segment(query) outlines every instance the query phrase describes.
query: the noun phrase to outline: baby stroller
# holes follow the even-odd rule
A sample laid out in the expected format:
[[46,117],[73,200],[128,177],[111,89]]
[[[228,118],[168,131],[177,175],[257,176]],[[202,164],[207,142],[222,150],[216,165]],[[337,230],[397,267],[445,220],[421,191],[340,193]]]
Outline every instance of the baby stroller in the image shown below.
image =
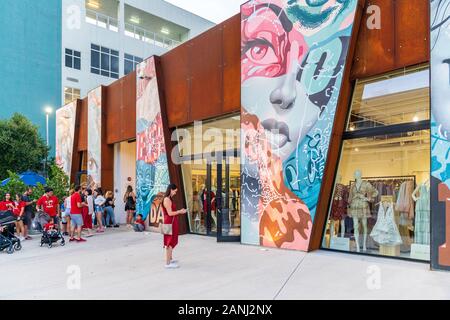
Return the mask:
[[40,244],[41,248],[45,243],[48,247],[48,248],[52,248],[53,244],[60,240],[61,240],[60,245],[63,246],[65,245],[65,240],[62,234],[59,230],[53,229],[55,230],[43,231]]
[[0,234],[0,251],[6,250],[7,253],[10,254],[14,253],[14,251],[18,251],[22,248],[21,244],[20,239],[14,236],[14,223],[16,219],[11,211],[0,212],[0,229],[4,229]]

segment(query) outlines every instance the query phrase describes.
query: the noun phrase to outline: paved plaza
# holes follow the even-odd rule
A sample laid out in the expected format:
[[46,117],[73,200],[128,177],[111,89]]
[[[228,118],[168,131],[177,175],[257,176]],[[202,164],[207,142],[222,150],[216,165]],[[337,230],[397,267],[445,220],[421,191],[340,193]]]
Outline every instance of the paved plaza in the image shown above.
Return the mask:
[[308,253],[284,250],[268,249],[231,243],[217,243],[214,238],[192,235],[180,236],[180,244],[175,251],[175,258],[180,261],[181,269],[169,270],[164,269],[162,235],[155,233],[134,233],[122,227],[117,230],[109,229],[107,233],[88,238],[88,243],[67,243],[65,247],[56,246],[50,249],[39,246],[39,237],[35,235],[33,240],[24,242],[22,250],[11,255],[0,253],[0,269],[2,281],[0,299],[193,299],[197,300],[214,299],[381,299],[450,299],[450,273],[430,271],[428,264],[323,251]]

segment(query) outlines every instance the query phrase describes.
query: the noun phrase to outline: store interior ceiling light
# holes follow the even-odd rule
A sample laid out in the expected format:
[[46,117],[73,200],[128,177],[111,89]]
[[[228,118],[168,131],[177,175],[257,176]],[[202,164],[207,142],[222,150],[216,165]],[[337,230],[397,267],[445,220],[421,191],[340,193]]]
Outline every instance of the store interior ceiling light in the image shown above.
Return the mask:
[[140,20],[139,17],[135,16],[131,16],[130,18],[130,22],[137,24],[140,24]]
[[169,29],[168,29],[164,27],[161,29],[161,33],[168,35],[170,34],[170,33]]
[[414,123],[415,122],[418,122],[419,120],[419,118],[416,114],[413,118]]
[[90,7],[95,9],[99,9],[100,8],[100,4],[98,2],[94,1],[89,1],[87,5]]

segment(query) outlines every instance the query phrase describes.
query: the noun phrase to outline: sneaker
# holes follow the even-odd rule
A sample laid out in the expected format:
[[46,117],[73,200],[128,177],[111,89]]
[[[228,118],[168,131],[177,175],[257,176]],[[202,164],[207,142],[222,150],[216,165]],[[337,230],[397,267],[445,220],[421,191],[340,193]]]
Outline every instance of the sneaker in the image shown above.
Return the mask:
[[82,238],[80,238],[78,239],[74,239],[78,242],[85,242],[88,241]]
[[176,264],[171,262],[171,263],[167,265],[166,263],[165,268],[167,269],[174,269],[179,268],[179,265]]
[[69,242],[75,241],[75,237],[74,239],[73,237],[69,239]]
[[102,229],[98,229],[97,228],[96,233],[103,233],[106,232]]
[[24,238],[26,239],[24,240],[30,240],[34,239],[30,236],[28,236]]
[[110,225],[108,225],[107,228],[112,228],[112,226]]
[[178,264],[178,260],[171,260],[171,263],[174,264]]
[[69,233],[68,232],[64,232],[63,235],[65,236],[69,236]]
[[25,237],[21,236],[18,237],[21,242],[23,242],[25,239]]
[[117,228],[121,227],[117,224],[113,226],[115,227],[113,228]]

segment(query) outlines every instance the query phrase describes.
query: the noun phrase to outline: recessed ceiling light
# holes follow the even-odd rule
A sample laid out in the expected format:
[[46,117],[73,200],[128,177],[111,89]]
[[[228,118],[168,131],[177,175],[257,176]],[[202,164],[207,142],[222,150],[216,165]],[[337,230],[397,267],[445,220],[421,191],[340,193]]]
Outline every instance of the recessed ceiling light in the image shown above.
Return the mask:
[[419,118],[416,114],[413,118],[414,123],[415,122],[418,122],[419,120]]
[[355,152],[359,152],[359,148],[355,148],[355,150],[354,148]]
[[135,16],[131,16],[130,18],[130,22],[137,24],[141,23],[140,22],[140,21],[139,17]]
[[169,35],[167,34],[171,34],[170,33],[169,29],[168,29],[164,27],[161,29],[161,33]]
[[98,2],[94,1],[89,1],[87,5],[92,8],[98,9],[100,8],[100,4]]

